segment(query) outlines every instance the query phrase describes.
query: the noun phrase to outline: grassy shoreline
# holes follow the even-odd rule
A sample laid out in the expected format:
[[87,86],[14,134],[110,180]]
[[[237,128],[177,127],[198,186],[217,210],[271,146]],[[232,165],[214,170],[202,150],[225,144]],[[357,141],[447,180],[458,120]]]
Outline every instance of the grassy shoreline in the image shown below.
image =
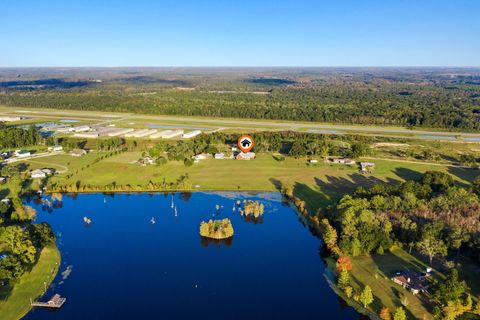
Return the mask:
[[39,257],[37,262],[33,267],[31,271],[25,273],[15,285],[6,300],[0,302],[0,319],[5,320],[17,320],[25,316],[32,308],[30,305],[30,299],[34,300],[45,293],[45,287],[48,287],[54,279],[59,269],[61,260],[61,256],[56,244],[51,244],[43,249]]

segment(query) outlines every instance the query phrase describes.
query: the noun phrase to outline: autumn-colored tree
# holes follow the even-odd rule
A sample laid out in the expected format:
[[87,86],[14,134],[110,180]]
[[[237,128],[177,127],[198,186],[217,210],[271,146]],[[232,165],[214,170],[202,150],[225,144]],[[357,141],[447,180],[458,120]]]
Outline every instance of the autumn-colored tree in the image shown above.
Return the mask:
[[336,268],[337,272],[342,272],[340,271],[345,270],[349,271],[352,270],[352,266],[350,258],[347,256],[341,256],[343,257],[339,257],[336,263]]
[[337,245],[337,239],[338,237],[336,229],[332,227],[328,220],[329,219],[322,219],[321,222],[321,230],[323,238],[324,241],[327,247],[330,251]]
[[391,320],[391,314],[388,308],[387,307],[383,307],[380,312],[379,315],[382,320]]
[[345,295],[349,298],[351,298],[353,294],[353,287],[349,286],[348,286],[344,288]]
[[366,285],[360,295],[360,300],[365,308],[372,303],[374,299],[373,296],[371,288],[367,285]]
[[406,315],[404,309],[402,307],[398,307],[395,312],[393,319],[394,320],[406,320]]
[[349,285],[349,281],[350,279],[348,271],[344,269],[344,270],[341,271],[338,278],[338,284],[339,288],[344,289]]

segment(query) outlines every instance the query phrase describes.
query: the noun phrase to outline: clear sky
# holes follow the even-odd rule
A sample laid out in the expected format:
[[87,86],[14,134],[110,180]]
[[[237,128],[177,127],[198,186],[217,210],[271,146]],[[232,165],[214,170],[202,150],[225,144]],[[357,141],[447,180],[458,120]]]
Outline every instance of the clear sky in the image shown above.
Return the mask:
[[21,66],[480,66],[480,0],[275,0],[216,0],[116,0],[0,0],[0,67]]

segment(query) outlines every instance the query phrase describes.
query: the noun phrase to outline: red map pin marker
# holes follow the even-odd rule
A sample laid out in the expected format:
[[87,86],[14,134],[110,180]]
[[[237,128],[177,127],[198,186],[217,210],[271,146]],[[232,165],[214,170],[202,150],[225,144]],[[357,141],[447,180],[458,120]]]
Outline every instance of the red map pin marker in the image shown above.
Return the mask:
[[243,135],[239,137],[238,142],[238,146],[242,152],[246,153],[250,151],[254,145],[254,140],[251,136],[247,135]]

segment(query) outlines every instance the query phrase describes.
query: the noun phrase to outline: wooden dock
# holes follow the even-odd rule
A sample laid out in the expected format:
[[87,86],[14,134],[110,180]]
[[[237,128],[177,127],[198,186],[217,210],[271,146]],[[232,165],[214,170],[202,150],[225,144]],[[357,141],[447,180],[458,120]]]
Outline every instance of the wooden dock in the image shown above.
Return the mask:
[[46,302],[38,302],[40,301],[31,302],[31,306],[36,307],[53,308],[57,309],[62,307],[62,305],[66,302],[66,298],[61,297],[59,294],[55,294],[51,299]]

